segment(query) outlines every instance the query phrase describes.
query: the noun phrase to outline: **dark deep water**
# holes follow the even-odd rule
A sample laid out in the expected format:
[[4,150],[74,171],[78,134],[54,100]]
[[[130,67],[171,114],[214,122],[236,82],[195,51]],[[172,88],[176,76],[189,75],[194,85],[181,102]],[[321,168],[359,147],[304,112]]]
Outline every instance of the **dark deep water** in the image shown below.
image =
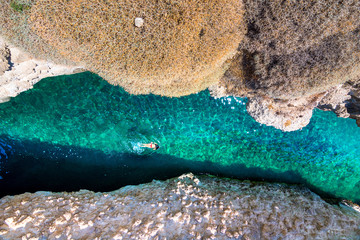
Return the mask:
[[[81,189],[100,191],[110,191],[126,185],[144,183],[156,179],[167,179],[188,172],[199,173],[208,173],[225,177],[305,184],[313,190],[321,194],[360,202],[360,141],[359,137],[360,129],[356,125],[354,120],[337,118],[333,113],[316,110],[309,126],[300,131],[285,133],[271,127],[267,127],[256,122],[247,114],[245,109],[246,99],[232,98],[212,99],[207,91],[181,98],[167,98],[153,95],[143,96],[131,96],[119,87],[109,85],[99,77],[90,73],[44,79],[32,89],[7,102],[0,105],[0,196],[40,190],[53,191],[73,191]],[[160,149],[153,153],[139,147],[139,143],[147,143],[151,141],[159,143]]]

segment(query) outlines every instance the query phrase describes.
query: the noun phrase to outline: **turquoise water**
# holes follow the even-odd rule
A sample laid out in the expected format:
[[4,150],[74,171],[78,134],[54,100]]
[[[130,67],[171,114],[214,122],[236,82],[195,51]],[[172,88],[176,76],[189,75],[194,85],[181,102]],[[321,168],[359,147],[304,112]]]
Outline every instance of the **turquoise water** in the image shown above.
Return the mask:
[[[36,163],[37,159],[42,159],[41,165],[54,162],[49,168],[54,167],[69,166],[65,172],[80,166],[83,170],[90,165],[99,168],[108,166],[108,170],[123,167],[121,174],[126,175],[126,166],[132,165],[133,179],[137,171],[142,174],[149,174],[142,181],[147,181],[153,178],[162,178],[159,174],[167,177],[173,174],[167,172],[179,173],[188,171],[207,172],[232,177],[264,179],[289,182],[301,182],[312,188],[336,197],[349,199],[356,201],[360,201],[360,138],[360,129],[356,125],[354,120],[337,118],[333,113],[316,110],[310,124],[300,131],[287,133],[255,122],[246,112],[246,99],[230,97],[219,99],[212,99],[207,91],[181,98],[167,98],[153,95],[135,96],[127,94],[122,88],[110,85],[94,74],[88,73],[44,79],[28,91],[6,103],[0,104],[0,158],[1,181],[5,183],[13,171],[12,179],[16,179],[16,169]],[[157,142],[161,148],[153,154],[138,146],[142,143],[147,143],[152,141]],[[54,159],[66,159],[66,162],[55,164]],[[107,186],[106,179],[102,179],[103,185]],[[32,174],[36,174],[36,170],[32,169]],[[153,176],[146,171],[153,171]],[[154,164],[158,164],[154,171]],[[7,184],[13,184],[10,180]]]

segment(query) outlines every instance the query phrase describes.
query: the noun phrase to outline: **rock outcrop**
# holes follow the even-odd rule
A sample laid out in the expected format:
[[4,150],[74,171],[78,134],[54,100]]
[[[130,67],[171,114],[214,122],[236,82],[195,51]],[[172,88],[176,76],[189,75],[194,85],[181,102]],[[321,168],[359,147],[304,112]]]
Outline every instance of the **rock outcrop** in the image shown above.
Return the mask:
[[34,59],[28,54],[17,48],[7,44],[1,37],[0,40],[0,103],[7,101],[12,97],[16,96],[22,92],[32,88],[34,84],[35,84],[43,78],[54,76],[69,74],[73,74],[79,72],[84,71],[84,69],[80,67],[60,65],[55,64],[47,61]]
[[257,122],[268,125],[273,126],[284,131],[294,131],[300,129],[304,127],[309,123],[312,116],[313,109],[316,105],[318,100],[318,96],[313,97],[296,99],[285,101],[287,100],[274,99],[270,98],[256,97],[250,98],[247,104],[247,111]]
[[[247,103],[247,112],[258,122],[270,126],[272,126],[283,131],[295,131],[304,127],[309,123],[312,116],[313,109],[316,108],[326,111],[333,111],[338,117],[355,119],[358,126],[360,127],[360,84],[355,82],[347,82],[332,88],[328,91],[306,97],[295,98],[291,99],[284,99],[272,98],[262,95],[250,97]],[[220,85],[214,85],[209,87],[210,93],[214,98],[219,98],[229,96],[226,88]]]
[[[151,93],[168,96],[182,96],[201,91],[218,82],[228,66],[226,61],[236,54],[237,48],[245,33],[245,26],[243,22],[243,2],[236,0],[213,0],[200,2],[196,0],[178,1],[159,0],[155,2],[144,0],[121,1],[73,0],[69,1],[59,0],[46,0],[28,1],[28,9],[21,12],[16,11],[9,5],[8,1],[0,0],[0,7],[3,14],[0,18],[1,31],[9,38],[17,38],[13,40],[27,47],[35,57],[50,58],[55,61],[72,63],[83,66],[87,69],[96,73],[112,84],[122,86],[129,92],[135,94],[147,94]],[[143,19],[141,26],[135,23],[136,19]],[[22,21],[11,22],[13,18],[18,18]],[[27,31],[18,31],[19,27]]]
[[[319,103],[319,109],[333,110],[338,116],[345,117],[351,116],[358,119],[359,107],[358,101],[354,94],[350,93],[359,91],[354,83],[350,91],[346,85],[356,82],[360,79],[360,14],[354,14],[360,10],[360,1],[298,1],[294,2],[277,0],[273,1],[245,0],[245,15],[244,20],[247,25],[247,32],[244,40],[240,45],[238,54],[232,61],[229,68],[222,78],[219,84],[219,89],[225,89],[222,95],[231,95],[250,98],[248,106],[249,113],[256,121],[287,131],[293,131],[304,127],[309,121],[312,109]],[[323,95],[324,99],[320,102]]]
[[359,81],[355,82],[348,82],[330,91],[321,101],[317,107],[322,110],[329,111],[333,111],[338,117],[355,119],[358,126],[360,127],[360,85]]
[[305,97],[327,91],[336,86],[343,83],[360,79],[360,14],[354,14],[360,10],[360,2],[355,0],[343,2],[333,0],[324,2],[320,0],[312,1],[297,1],[293,2],[278,0],[273,1],[251,0],[244,0],[245,14],[244,20],[247,25],[247,33],[239,48],[239,53],[221,82],[228,90],[229,94],[236,95],[249,94],[264,95],[276,99],[289,99]]
[[7,239],[36,238],[63,239],[134,239],[263,239],[357,239],[360,235],[360,215],[355,204],[347,201],[339,205],[331,205],[304,187],[223,179],[187,174],[164,182],[157,181],[137,186],[128,186],[116,191],[107,193],[96,193],[84,190],[79,192],[63,193],[38,192],[33,194],[29,193],[0,199],[0,237]]

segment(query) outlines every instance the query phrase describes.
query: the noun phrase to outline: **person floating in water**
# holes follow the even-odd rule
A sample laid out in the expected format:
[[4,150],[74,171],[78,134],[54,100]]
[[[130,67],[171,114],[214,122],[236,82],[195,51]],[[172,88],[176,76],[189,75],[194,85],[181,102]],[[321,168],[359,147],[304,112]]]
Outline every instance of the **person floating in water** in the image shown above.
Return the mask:
[[150,144],[142,144],[141,147],[145,147],[150,148],[154,150],[158,150],[159,149],[159,145],[155,143],[151,142]]

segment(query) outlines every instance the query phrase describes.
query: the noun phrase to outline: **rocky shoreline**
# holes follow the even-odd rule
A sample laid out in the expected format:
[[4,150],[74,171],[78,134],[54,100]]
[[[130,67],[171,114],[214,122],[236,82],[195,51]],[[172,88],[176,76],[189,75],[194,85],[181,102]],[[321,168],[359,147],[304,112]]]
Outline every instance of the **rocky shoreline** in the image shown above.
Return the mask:
[[[327,111],[333,111],[339,117],[356,119],[358,126],[360,126],[360,93],[358,84],[352,82],[348,82],[332,88],[328,91],[307,97],[293,99],[289,100],[275,99],[260,95],[258,96],[250,97],[247,106],[247,111],[257,122],[280,129],[283,131],[296,131],[306,126],[310,121],[313,109],[316,108]],[[22,92],[30,89],[43,78],[76,73],[86,71],[82,66],[70,66],[55,64],[49,61],[41,60],[32,58],[30,54],[23,51],[5,42],[0,36],[0,103],[8,101],[11,97],[15,97]],[[222,97],[227,96],[225,89],[215,85],[210,87],[209,89],[213,97]]]
[[62,75],[72,74],[85,71],[81,66],[68,66],[56,64],[49,61],[34,59],[31,55],[12,45],[6,42],[0,36],[0,103],[5,102],[16,96],[22,92],[30,89],[39,81],[44,78]]
[[343,202],[339,205],[329,204],[304,187],[282,184],[242,181],[187,174],[179,177],[165,181],[155,181],[137,186],[128,186],[112,192],[104,193],[96,193],[89,191],[55,193],[47,192],[27,193],[15,196],[8,196],[0,199],[0,223],[0,237],[7,239],[18,239],[22,238],[33,239],[39,238],[60,239],[95,239],[99,238],[114,239],[155,239],[159,238],[182,239],[268,239],[276,238],[287,239],[309,238],[314,239],[354,239],[360,236],[360,210],[358,206],[348,201]]
[[[352,82],[347,82],[347,83],[336,86],[325,92],[305,97],[290,99],[291,100],[271,98],[263,95],[249,97],[249,100],[247,104],[247,112],[259,123],[274,127],[283,131],[295,131],[301,129],[309,124],[314,109],[317,108],[324,111],[333,111],[338,117],[345,118],[351,118],[356,120],[356,124],[360,127],[360,98],[359,85]],[[219,98],[229,96],[224,88],[218,85],[214,85],[209,88],[211,95],[215,98]]]
[[[43,77],[74,73],[85,68],[97,74],[113,85],[119,85],[132,94],[155,94],[164,96],[177,97],[192,94],[210,87],[213,96],[220,97],[226,95],[249,98],[247,111],[258,122],[286,131],[299,130],[309,123],[314,108],[335,112],[340,117],[354,118],[360,126],[360,14],[353,14],[360,9],[360,1],[306,1],[288,2],[279,0],[269,1],[256,0],[203,2],[199,5],[191,1],[175,2],[159,1],[156,6],[146,1],[142,2],[137,1],[121,2],[116,1],[102,2],[90,0],[85,2],[69,1],[65,4],[60,0],[53,1],[45,0],[14,1],[17,5],[1,0],[0,29],[3,37],[30,53],[34,58],[48,59],[52,62],[75,65],[69,66],[51,65],[48,61],[30,60],[17,49],[0,44],[0,101],[4,101],[29,88]],[[135,22],[142,19],[141,26]]]

